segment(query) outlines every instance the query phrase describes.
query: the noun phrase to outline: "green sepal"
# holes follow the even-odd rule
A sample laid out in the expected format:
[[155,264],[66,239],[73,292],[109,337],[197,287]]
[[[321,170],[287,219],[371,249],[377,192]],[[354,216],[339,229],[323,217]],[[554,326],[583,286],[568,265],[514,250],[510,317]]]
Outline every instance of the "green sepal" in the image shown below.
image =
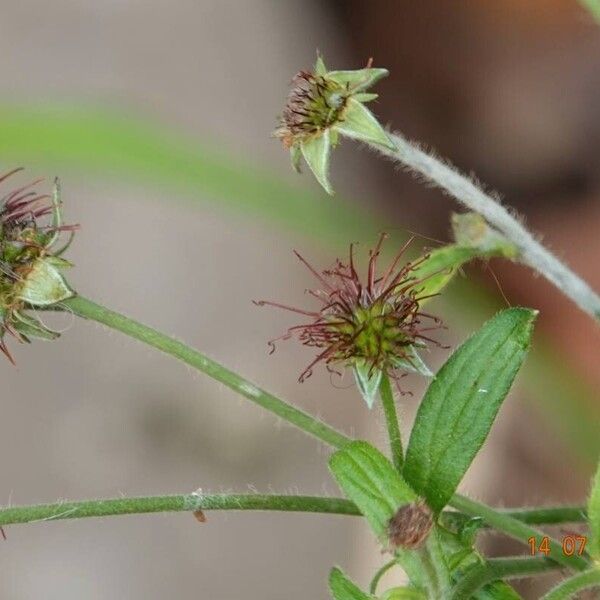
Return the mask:
[[314,71],[315,75],[322,76],[326,76],[327,74],[327,69],[321,54],[319,53],[318,53],[314,68]]
[[353,369],[357,386],[361,394],[369,409],[373,407],[375,400],[377,396],[383,372],[382,369],[374,368],[367,362],[362,360],[354,362]]
[[365,441],[356,441],[348,444],[331,456],[329,463],[329,467],[338,484],[348,498],[354,502],[365,517],[381,543],[387,543],[387,528],[390,520],[400,506],[416,501],[417,496],[387,458],[378,450]]
[[46,259],[38,259],[34,264],[21,285],[17,297],[21,300],[33,306],[49,306],[72,297],[76,294],[69,286],[64,278],[50,260]]
[[600,462],[592,484],[591,492],[588,501],[587,509],[590,532],[588,545],[588,549],[591,556],[600,564]]
[[27,340],[32,337],[44,340],[51,341],[56,339],[61,336],[59,333],[51,330],[46,327],[38,320],[18,311],[13,312],[14,319],[11,326]]
[[300,164],[300,160],[302,156],[302,152],[301,148],[299,144],[293,144],[290,149],[290,158],[292,167],[297,173],[301,173]]
[[317,135],[306,141],[301,143],[302,154],[306,162],[318,181],[328,194],[333,195],[333,190],[329,182],[328,177],[330,154],[331,147],[329,130],[325,130],[321,134]]
[[330,573],[329,580],[329,585],[330,591],[334,600],[374,600],[374,597],[362,591],[338,568],[333,568]]
[[395,151],[396,147],[375,117],[362,103],[352,98],[347,99],[347,104],[340,121],[333,126],[343,135],[361,141],[377,144]]
[[414,346],[410,346],[405,349],[408,355],[408,358],[400,358],[394,359],[393,364],[394,368],[402,369],[402,370],[428,377],[433,377],[434,373],[432,372],[419,354]]
[[356,92],[361,92],[371,87],[381,79],[389,75],[389,71],[384,68],[366,68],[358,70],[341,70],[331,71],[327,73],[327,77],[340,84],[346,86],[351,93]]
[[372,93],[366,93],[360,92],[362,93],[353,94],[353,98],[359,102],[363,103],[370,102],[378,98],[380,94]]
[[427,600],[427,597],[425,593],[419,589],[407,587],[397,587],[387,590],[384,594],[380,596],[380,600]]

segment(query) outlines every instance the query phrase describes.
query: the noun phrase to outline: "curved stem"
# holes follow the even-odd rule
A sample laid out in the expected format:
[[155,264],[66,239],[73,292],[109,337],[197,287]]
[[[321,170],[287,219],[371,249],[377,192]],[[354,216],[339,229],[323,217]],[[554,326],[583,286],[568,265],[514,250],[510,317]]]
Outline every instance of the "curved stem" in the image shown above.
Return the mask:
[[453,588],[450,600],[463,600],[471,597],[484,586],[495,581],[506,579],[516,579],[545,573],[562,567],[550,559],[543,557],[536,557],[524,558],[516,557],[509,558],[488,559],[485,563],[471,567]]
[[540,543],[543,537],[548,537],[551,550],[550,558],[557,563],[574,570],[582,571],[590,567],[588,561],[583,556],[567,556],[561,550],[562,546],[560,542],[548,536],[543,532],[505,513],[499,512],[492,508],[457,494],[448,502],[453,507],[472,516],[479,516],[491,527],[527,545],[530,537],[535,537]]
[[382,375],[380,386],[380,395],[387,425],[392,461],[397,470],[401,472],[403,464],[403,452],[401,435],[393,391],[388,375],[384,372]]
[[600,319],[600,298],[585,281],[572,271],[538,241],[510,211],[501,204],[496,196],[483,192],[471,179],[460,173],[447,163],[435,158],[399,134],[390,135],[398,149],[392,150],[375,145],[371,146],[384,155],[401,164],[414,173],[440,188],[466,207],[484,217],[488,223],[494,227],[516,246],[519,252],[519,259],[545,277],[584,311],[596,319]]
[[542,600],[564,600],[571,597],[575,593],[593,587],[600,587],[600,569],[593,569],[588,571],[580,573],[562,582],[545,595],[543,596]]
[[307,512],[349,515],[361,515],[354,502],[341,498],[302,496],[247,494],[235,495],[205,495],[198,493],[192,494],[123,498],[76,501],[3,508],[0,511],[0,526],[14,524],[44,521],[147,513],[210,510],[251,510],[274,511]]
[[385,574],[398,563],[395,558],[382,566],[374,575],[370,584],[369,591],[370,594],[375,595],[377,590],[377,587],[380,581]]
[[201,353],[170,337],[136,321],[81,296],[77,296],[61,303],[62,307],[73,312],[75,315],[101,323],[168,354],[180,360],[220,382],[283,419],[333,447],[340,448],[351,440],[346,436],[324,423],[256,386],[242,377]]

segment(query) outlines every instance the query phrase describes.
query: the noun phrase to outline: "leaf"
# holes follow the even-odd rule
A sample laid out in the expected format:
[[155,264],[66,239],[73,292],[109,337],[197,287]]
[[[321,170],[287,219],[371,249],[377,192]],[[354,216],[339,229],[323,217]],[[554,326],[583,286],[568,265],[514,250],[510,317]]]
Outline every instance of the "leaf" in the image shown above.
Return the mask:
[[365,441],[355,441],[333,454],[329,462],[330,469],[338,484],[348,498],[355,502],[368,521],[378,538],[383,541],[387,536],[387,527],[390,520],[400,506],[415,501],[418,497],[402,478],[387,458],[378,450]]
[[361,590],[351,581],[344,574],[339,568],[333,568],[330,573],[329,582],[329,587],[334,600],[373,600],[373,596],[366,593]]
[[348,85],[349,90],[353,92],[360,92],[369,88],[381,79],[389,75],[389,71],[384,68],[367,68],[358,70],[339,70],[327,72],[327,77],[343,85]]
[[414,588],[404,587],[397,587],[386,591],[380,598],[380,600],[427,600],[427,596],[423,592],[419,590]]
[[600,561],[600,462],[592,483],[592,487],[588,502],[587,509],[590,532],[589,536],[588,549],[590,554],[595,560]]
[[335,129],[345,136],[362,141],[374,143],[395,150],[395,146],[373,114],[361,103],[353,98],[349,98],[345,109],[341,121],[335,125]]
[[502,402],[506,396],[529,347],[536,311],[522,308],[513,308],[502,311],[489,321],[474,335],[459,347],[439,371],[429,387],[419,408],[408,446],[403,474],[405,478],[415,490],[426,498],[432,509],[439,511],[447,504],[478,451],[487,437]]
[[502,581],[497,581],[486,585],[472,597],[476,600],[522,600],[522,596],[516,592],[514,588],[508,584]]
[[52,265],[50,261],[43,259],[38,259],[34,264],[31,270],[27,275],[23,282],[18,294],[19,299],[33,306],[49,306],[70,298],[76,295],[68,285],[65,280],[56,267]]
[[382,376],[382,370],[374,368],[368,363],[363,361],[361,362],[355,362],[353,369],[357,386],[369,409],[371,409],[377,396]]
[[328,179],[329,164],[331,144],[330,141],[330,132],[326,130],[322,133],[301,144],[303,157],[318,181],[330,196],[334,193]]

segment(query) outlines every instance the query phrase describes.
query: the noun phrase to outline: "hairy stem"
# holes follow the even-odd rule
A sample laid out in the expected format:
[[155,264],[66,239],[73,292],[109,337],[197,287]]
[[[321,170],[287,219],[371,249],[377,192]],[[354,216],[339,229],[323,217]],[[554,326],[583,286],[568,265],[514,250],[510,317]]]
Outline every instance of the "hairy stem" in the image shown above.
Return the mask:
[[594,587],[600,587],[600,569],[593,569],[578,574],[562,582],[545,595],[541,600],[564,600],[571,597],[577,592]]
[[123,315],[102,306],[81,296],[77,296],[61,303],[66,310],[72,311],[75,315],[101,323],[168,354],[180,360],[220,382],[283,419],[335,448],[340,448],[351,440],[346,436],[326,424],[252,384],[247,380],[196,350],[179,341]]
[[90,500],[0,508],[0,526],[14,524],[44,521],[134,514],[207,510],[247,510],[305,512],[351,515],[361,515],[354,503],[347,499],[305,496],[245,494],[239,495],[205,495],[198,493],[191,494]]
[[463,600],[471,597],[484,586],[495,581],[506,579],[517,579],[545,573],[551,570],[555,570],[562,567],[552,560],[544,557],[532,557],[526,558],[518,557],[508,558],[488,559],[485,563],[471,567],[453,588],[450,600]]
[[399,472],[401,472],[404,460],[401,436],[393,391],[388,375],[384,371],[380,385],[380,395],[385,416],[393,464]]
[[[496,509],[496,512],[517,519],[522,522],[531,525],[550,525],[568,523],[578,523],[587,521],[586,507],[582,506],[558,506],[556,507],[507,508]],[[451,511],[445,511],[442,516],[442,521],[445,526],[458,528],[473,517],[463,513]]]
[[399,134],[390,135],[397,147],[396,151],[373,145],[375,149],[446,192],[467,208],[478,213],[515,245],[519,252],[519,260],[529,266],[545,277],[584,311],[596,319],[600,319],[600,297],[592,290],[590,286],[534,238],[520,220],[501,204],[498,198],[485,192],[469,178],[463,175],[447,163],[435,158]]
[[[499,512],[492,508],[457,494],[451,500],[449,504],[459,510],[472,516],[479,516],[491,527],[527,545],[529,538],[535,537],[539,544],[545,535],[545,533],[505,513]],[[571,569],[581,571],[590,568],[587,559],[582,556],[567,556],[561,551],[562,546],[560,542],[548,536],[551,550],[550,557],[553,561]]]

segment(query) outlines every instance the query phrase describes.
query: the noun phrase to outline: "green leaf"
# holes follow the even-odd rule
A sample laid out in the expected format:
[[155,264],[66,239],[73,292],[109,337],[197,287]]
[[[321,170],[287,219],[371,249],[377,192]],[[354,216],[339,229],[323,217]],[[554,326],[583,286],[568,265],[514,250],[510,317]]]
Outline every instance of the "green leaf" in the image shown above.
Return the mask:
[[43,259],[38,259],[34,264],[31,270],[27,275],[23,282],[18,294],[19,299],[33,306],[49,306],[70,298],[76,295],[68,285],[65,280],[56,267],[52,265],[50,261]]
[[600,561],[600,462],[593,480],[591,492],[588,501],[587,509],[590,532],[589,536],[588,549],[590,554],[596,561]]
[[333,568],[330,573],[329,582],[330,591],[334,600],[373,600],[373,596],[366,593],[361,590],[350,580],[346,576],[339,568]]
[[389,75],[389,70],[382,68],[367,68],[358,70],[339,70],[327,72],[327,77],[343,85],[348,85],[348,89],[353,92],[360,92],[369,88],[381,79]]
[[415,490],[426,498],[432,509],[439,511],[447,504],[478,451],[487,437],[502,402],[506,396],[529,347],[536,311],[520,308],[512,308],[500,312],[457,349],[440,370],[430,385],[419,408],[408,446],[403,474],[405,478]]
[[581,4],[586,7],[600,24],[600,0],[580,0]]
[[395,150],[395,146],[375,117],[362,103],[352,98],[349,98],[341,121],[334,126],[339,133],[348,137],[362,141],[374,143]]
[[472,597],[476,600],[522,600],[522,596],[515,591],[510,585],[502,581],[496,581],[485,586]]
[[364,361],[354,363],[353,370],[357,386],[369,409],[371,409],[377,396],[382,376],[382,371],[379,369],[373,369],[371,365]]
[[328,179],[329,164],[331,147],[329,130],[325,130],[322,134],[316,136],[301,144],[303,157],[318,181],[327,192],[331,195],[334,193]]
[[333,454],[329,462],[330,469],[337,482],[348,498],[355,502],[368,521],[378,538],[383,541],[387,536],[387,527],[390,520],[400,506],[407,504],[416,500],[417,496],[402,478],[387,458],[378,450],[366,442],[362,441],[355,441]]
[[427,596],[423,592],[419,590],[414,588],[404,587],[397,587],[387,590],[380,598],[380,600],[427,600]]

